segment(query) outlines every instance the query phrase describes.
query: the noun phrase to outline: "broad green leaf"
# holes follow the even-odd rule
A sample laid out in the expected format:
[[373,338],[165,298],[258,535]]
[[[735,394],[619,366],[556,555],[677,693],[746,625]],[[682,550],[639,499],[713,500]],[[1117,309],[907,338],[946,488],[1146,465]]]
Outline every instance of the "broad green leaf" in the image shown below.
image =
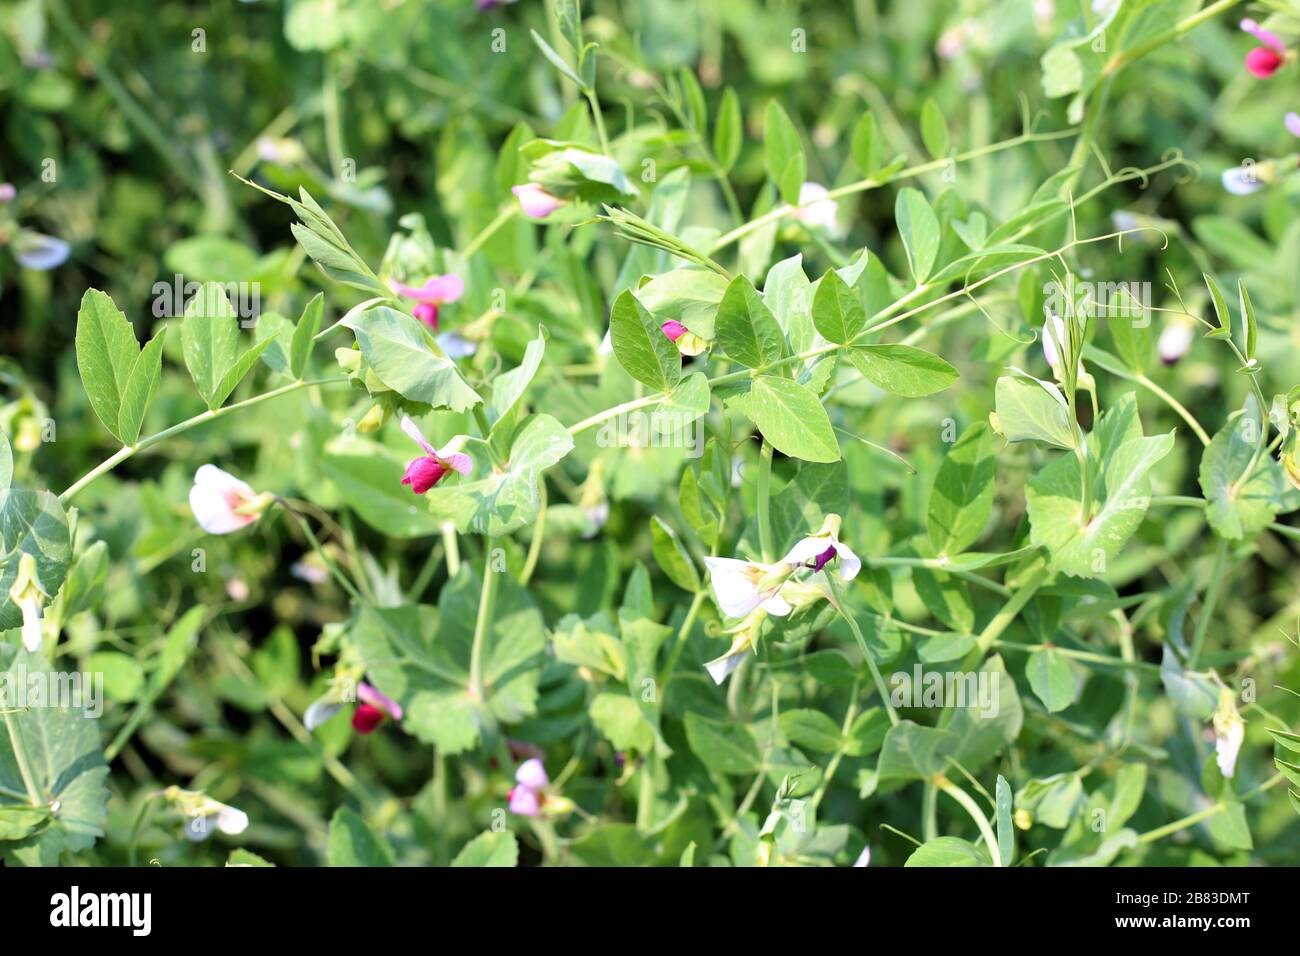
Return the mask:
[[514,833],[508,830],[496,831],[489,830],[472,839],[451,862],[451,867],[498,867],[511,868],[518,865],[518,843]]
[[655,729],[646,719],[637,703],[624,693],[604,692],[597,695],[592,702],[589,713],[593,724],[610,742],[618,752],[646,754],[651,752],[655,741]]
[[[1254,535],[1268,526],[1283,506],[1288,487],[1282,467],[1270,454],[1262,453],[1257,461],[1255,455],[1264,427],[1255,398],[1251,395],[1243,413],[1229,420],[1203,451],[1199,468],[1199,483],[1207,503],[1206,518],[1218,535],[1229,540],[1240,540]],[[1254,465],[1249,479],[1242,481],[1253,461]]]
[[728,85],[723,94],[715,121],[713,136],[713,149],[714,155],[722,171],[727,173],[733,167],[740,154],[744,139],[743,119],[739,99],[734,89]]
[[861,175],[869,177],[876,173],[884,164],[882,142],[877,123],[872,113],[868,111],[861,116],[854,128],[851,140],[851,152],[855,163]]
[[1211,836],[1216,840],[1234,849],[1245,850],[1252,850],[1254,845],[1246,817],[1244,804],[1235,801],[1228,804],[1224,810],[1209,819],[1208,826]]
[[692,751],[709,772],[730,775],[752,775],[759,770],[761,758],[757,744],[748,726],[738,723],[713,721],[694,712],[688,712],[685,718],[685,727],[688,741]]
[[275,341],[269,337],[259,341],[241,354],[235,362],[222,376],[217,388],[214,399],[217,405],[222,404],[230,395],[256,363],[264,351]]
[[861,757],[873,754],[880,748],[891,725],[884,710],[879,707],[872,707],[859,715],[852,724],[846,742],[846,753],[851,756]]
[[465,411],[483,401],[463,379],[453,361],[442,354],[421,322],[410,315],[387,307],[378,307],[341,321],[354,331],[363,356],[377,377],[387,386],[409,400],[426,404],[436,408],[446,407],[456,411]]
[[911,186],[899,190],[895,206],[895,216],[897,227],[905,248],[911,273],[917,285],[923,284],[932,273],[939,250],[940,238],[940,228],[938,220],[929,203],[921,192]]
[[1231,314],[1223,294],[1216,280],[1207,273],[1203,273],[1203,278],[1209,292],[1219,327],[1218,332],[1225,336],[1231,336],[1232,322]]
[[228,391],[222,394],[223,379],[239,360],[239,322],[223,288],[215,283],[205,283],[187,304],[182,325],[182,344],[185,361],[201,397],[210,410],[219,407]]
[[805,181],[806,165],[803,148],[797,131],[786,112],[774,98],[769,101],[766,111],[764,129],[764,143],[766,166],[768,177],[777,188],[783,200],[790,205],[798,205],[800,189]]
[[1016,687],[999,656],[991,656],[974,672],[959,673],[954,687],[953,716],[944,729],[955,741],[952,754],[959,765],[974,773],[1018,739],[1023,723],[1023,709]]
[[78,313],[75,346],[79,373],[93,410],[109,432],[120,440],[121,400],[140,352],[131,324],[105,293],[91,289],[84,294]]
[[676,534],[659,516],[655,515],[651,519],[652,550],[656,561],[665,574],[674,584],[689,592],[696,592],[700,590],[700,581],[697,569],[689,553]]
[[834,462],[840,459],[840,450],[826,411],[819,398],[810,390],[789,380],[770,375],[759,375],[753,381],[751,395],[752,418],[764,436],[776,449],[789,456],[812,462]]
[[545,330],[539,326],[537,337],[529,342],[525,349],[525,353],[519,366],[496,377],[493,383],[491,398],[486,410],[487,421],[493,428],[507,416],[523,396],[539,369],[545,348],[546,340]]
[[922,139],[926,149],[932,158],[937,160],[946,157],[949,151],[949,135],[946,120],[936,101],[932,98],[927,98],[922,106],[921,117],[921,129]]
[[946,758],[956,750],[957,740],[945,730],[919,725],[909,720],[902,720],[886,733],[877,763],[877,778],[880,783],[927,779],[950,769]]
[[862,303],[856,292],[832,268],[823,276],[815,293],[812,306],[812,318],[817,331],[830,342],[844,345],[852,341],[866,327],[867,317]]
[[[0,737],[0,816],[17,806],[27,809],[27,801],[12,794],[27,794],[27,786],[15,756],[12,739],[20,741],[36,796],[50,822],[26,837],[22,843],[5,847],[21,863],[48,865],[59,863],[64,851],[77,852],[90,848],[103,833],[108,817],[109,792],[105,784],[108,773],[97,719],[86,714],[89,701],[84,699],[81,707],[66,706],[76,701],[28,701],[28,709],[0,716],[0,723],[9,728]],[[20,649],[9,665],[7,686],[29,688],[33,682],[48,687],[53,676],[49,665],[43,657]],[[44,674],[45,681],[30,680]]]
[[905,862],[904,867],[984,867],[992,865],[982,851],[972,844],[957,837],[943,836],[927,842],[913,852]]
[[661,329],[661,323],[645,309],[630,290],[625,290],[616,300],[612,310],[610,331],[613,350],[621,365],[636,380],[657,391],[669,391],[681,378],[681,355],[676,346]]
[[342,806],[335,813],[330,823],[327,856],[327,865],[334,867],[390,867],[394,865],[393,853],[385,840],[374,832],[366,822],[355,812]]
[[742,275],[735,278],[730,284],[719,305],[715,326],[715,333],[718,344],[727,356],[750,368],[757,369],[773,364],[785,356],[786,348],[783,333],[774,316],[747,278]]
[[125,384],[121,398],[117,435],[124,444],[131,445],[137,441],[143,422],[143,418],[155,396],[161,378],[161,363],[166,327],[162,327],[144,348],[134,362]]
[[1167,643],[1163,648],[1160,674],[1164,690],[1180,713],[1194,720],[1204,721],[1209,719],[1217,707],[1218,690],[1208,679],[1187,673]]
[[323,293],[319,293],[309,301],[295,327],[290,346],[289,361],[289,368],[294,378],[300,380],[305,376],[314,340],[320,329],[323,315]]
[[[1082,485],[1079,459],[1074,455],[1062,456],[1031,478],[1025,493],[1031,528],[1031,543],[1049,550],[1054,568],[1075,576],[1096,577],[1105,576],[1109,564],[1143,521],[1149,504],[1150,488],[1149,471],[1174,447],[1173,432],[1153,437],[1132,437],[1116,448],[1091,449],[1088,466],[1092,473],[1093,495],[1092,514],[1082,515]],[[1099,469],[1093,456],[1102,455]],[[1115,407],[1106,414],[1115,415]]]
[[883,390],[907,397],[922,397],[946,389],[959,378],[956,369],[940,357],[922,349],[900,344],[881,344],[877,345],[854,345],[849,352],[849,358],[863,376]]
[[808,709],[796,709],[782,712],[780,718],[781,733],[797,746],[804,747],[822,753],[834,753],[840,748],[842,740],[840,729],[831,718],[819,711]]
[[1065,399],[1055,385],[1021,375],[1001,376],[995,386],[996,421],[992,425],[1009,442],[1037,440],[1065,449],[1073,449],[1076,440]]
[[68,519],[58,498],[49,492],[10,488],[0,492],[0,631],[17,627],[22,623],[22,612],[10,599],[9,592],[16,578],[22,553],[31,554],[35,560],[41,585],[52,596],[57,594],[67,573],[72,557]]
[[506,467],[502,470],[494,469],[489,462],[476,460],[475,478],[442,483],[427,493],[428,508],[435,517],[452,520],[462,533],[498,535],[506,534],[534,521],[541,507],[539,484],[543,471],[563,459],[573,449],[573,438],[566,429],[550,415],[534,415],[514,438]]
[[979,538],[991,515],[994,487],[994,463],[991,432],[984,423],[977,422],[966,429],[950,449],[938,471],[929,501],[928,516],[929,539],[937,555],[952,556],[961,553]]
[[1051,647],[1031,652],[1026,665],[1026,676],[1032,689],[1050,713],[1066,709],[1074,702],[1077,690],[1077,682],[1070,662]]

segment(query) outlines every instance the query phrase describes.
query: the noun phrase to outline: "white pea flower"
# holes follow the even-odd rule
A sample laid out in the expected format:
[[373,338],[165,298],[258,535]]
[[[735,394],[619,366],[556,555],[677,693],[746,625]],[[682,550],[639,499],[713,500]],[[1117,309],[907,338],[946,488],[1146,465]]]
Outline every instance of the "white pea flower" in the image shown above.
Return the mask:
[[1176,363],[1188,352],[1193,340],[1193,329],[1190,323],[1184,322],[1172,322],[1163,329],[1157,343],[1157,350],[1162,362],[1166,365],[1172,365]]
[[826,198],[829,192],[826,187],[814,182],[806,182],[801,186],[798,198],[798,207],[792,214],[793,218],[810,227],[823,229],[832,234],[837,233],[837,206],[834,200]]
[[227,534],[253,524],[275,498],[269,493],[257,494],[248,484],[210,464],[205,464],[197,470],[189,498],[190,506],[199,525],[210,534]]
[[1232,778],[1235,773],[1237,759],[1244,740],[1245,724],[1235,706],[1234,695],[1230,689],[1224,688],[1220,691],[1219,705],[1213,716],[1213,723],[1216,741],[1216,762],[1224,778]]
[[214,799],[201,792],[189,791],[171,785],[160,794],[168,800],[186,817],[185,835],[190,841],[199,842],[210,837],[214,829],[231,836],[243,833],[249,825],[249,816],[243,811]]
[[40,582],[37,565],[34,556],[24,551],[19,559],[18,570],[9,592],[9,599],[21,609],[23,618],[22,631],[24,648],[29,652],[36,653],[42,647],[41,608],[50,597]]

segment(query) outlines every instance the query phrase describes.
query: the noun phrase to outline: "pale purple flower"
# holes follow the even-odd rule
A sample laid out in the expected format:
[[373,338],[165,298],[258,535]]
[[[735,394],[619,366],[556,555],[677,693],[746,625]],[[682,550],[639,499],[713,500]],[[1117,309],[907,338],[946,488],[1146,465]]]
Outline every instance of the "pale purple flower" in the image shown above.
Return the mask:
[[540,184],[532,183],[512,186],[512,192],[518,199],[525,215],[533,219],[541,220],[546,218],[566,203],[566,201],[546,191]]
[[1300,137],[1300,113],[1294,112],[1288,112],[1284,119],[1284,123],[1288,131],[1296,137]]
[[396,281],[392,283],[393,290],[402,297],[414,300],[418,303],[412,310],[412,314],[431,328],[437,329],[439,309],[442,305],[454,302],[461,298],[465,288],[463,280],[454,273],[432,277],[419,287],[412,287]]

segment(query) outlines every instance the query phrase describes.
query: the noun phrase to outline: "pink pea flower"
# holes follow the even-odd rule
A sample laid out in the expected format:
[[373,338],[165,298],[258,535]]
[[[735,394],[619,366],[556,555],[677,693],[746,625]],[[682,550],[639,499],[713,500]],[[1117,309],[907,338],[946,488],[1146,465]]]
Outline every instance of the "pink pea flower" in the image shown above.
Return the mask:
[[209,463],[197,469],[189,497],[189,503],[198,524],[207,532],[213,534],[227,534],[248,526],[256,521],[274,498],[270,493],[258,494],[246,483]]
[[358,733],[367,734],[372,732],[388,717],[397,720],[402,720],[403,708],[396,702],[365,682],[360,682],[357,688],[358,705],[352,716],[352,726]]
[[1253,49],[1246,55],[1245,64],[1248,70],[1255,76],[1262,79],[1271,76],[1285,62],[1288,52],[1284,43],[1274,34],[1264,29],[1254,20],[1248,18],[1242,20],[1240,25],[1242,30],[1252,35],[1264,45]]
[[1288,131],[1296,137],[1300,137],[1300,113],[1294,112],[1290,112],[1285,115],[1284,123]]
[[679,322],[675,320],[670,320],[662,323],[661,330],[669,340],[675,343],[684,335],[688,332],[687,328]]
[[1188,352],[1193,340],[1193,329],[1190,323],[1182,322],[1174,322],[1165,327],[1158,339],[1157,350],[1163,364],[1168,365],[1174,365]]
[[509,793],[509,807],[512,812],[524,816],[538,816],[546,797],[545,791],[549,784],[549,778],[540,759],[532,758],[520,765],[516,773],[516,785]]
[[440,306],[457,301],[464,294],[464,281],[454,273],[430,278],[422,287],[412,287],[399,282],[393,282],[392,287],[397,294],[417,302],[411,313],[434,330],[437,326]]
[[455,471],[463,475],[469,473],[472,468],[472,459],[465,453],[435,450],[409,416],[403,415],[400,425],[403,431],[425,450],[425,455],[412,460],[408,465],[401,480],[402,484],[409,485],[415,494],[424,494],[438,483],[450,471]]
[[533,219],[539,220],[547,218],[550,214],[566,204],[566,201],[546,191],[541,185],[534,183],[512,186],[512,192],[518,199],[525,215]]

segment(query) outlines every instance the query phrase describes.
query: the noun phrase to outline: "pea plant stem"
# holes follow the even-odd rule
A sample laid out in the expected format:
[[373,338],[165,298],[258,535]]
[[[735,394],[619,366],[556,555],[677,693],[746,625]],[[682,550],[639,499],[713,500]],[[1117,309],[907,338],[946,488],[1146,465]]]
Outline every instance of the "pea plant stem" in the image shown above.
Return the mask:
[[113,470],[118,465],[150,447],[205,423],[221,418],[232,413],[307,387],[340,383],[347,381],[346,375],[316,380],[300,380],[236,403],[207,411],[140,440],[132,445],[124,446],[75,482],[59,496],[60,502],[66,503],[101,476]]
[[893,707],[888,690],[877,664],[854,617],[845,605],[840,587],[836,577],[837,573],[828,566],[822,570],[831,593],[832,602],[849,626],[871,673],[873,681],[880,696],[882,704],[892,725],[898,725],[899,719]]
[[482,669],[482,658],[487,634],[491,627],[497,590],[496,585],[497,572],[492,568],[493,556],[495,549],[495,538],[487,537],[485,541],[483,580],[471,651],[469,679],[469,693],[472,699],[481,703],[484,698],[484,691]]
[[1201,613],[1198,618],[1191,651],[1188,662],[1188,668],[1192,670],[1196,669],[1221,590],[1227,575],[1225,570],[1228,554],[1228,545],[1225,539],[1218,538],[1214,560]]
[[1285,778],[1281,774],[1277,774],[1242,796],[1239,801],[1221,800],[1206,808],[1172,822],[1139,835],[1136,841],[1140,844],[1153,842],[1209,819],[1224,811],[1235,802],[1243,802],[1254,796],[1261,794],[1284,782]]
[[34,807],[39,806],[43,802],[30,768],[26,751],[25,745],[14,724],[12,713],[6,710],[4,717],[14,756],[30,805]]
[[770,562],[773,557],[770,509],[770,493],[771,473],[774,450],[770,442],[764,439],[760,453],[760,460],[757,481],[757,514],[760,551],[763,562]]
[[972,797],[960,787],[945,777],[940,776],[934,781],[936,787],[959,803],[966,811],[975,823],[987,847],[994,865],[999,868],[1005,865],[1002,861],[997,839],[986,816]]

